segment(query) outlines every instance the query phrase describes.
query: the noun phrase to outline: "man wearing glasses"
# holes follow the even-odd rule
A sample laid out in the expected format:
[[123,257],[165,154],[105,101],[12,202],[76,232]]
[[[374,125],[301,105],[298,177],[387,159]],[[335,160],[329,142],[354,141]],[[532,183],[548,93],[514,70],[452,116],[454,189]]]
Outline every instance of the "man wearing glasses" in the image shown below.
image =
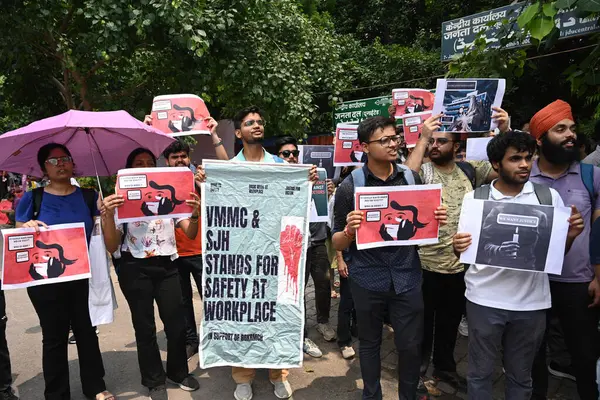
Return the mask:
[[[424,327],[421,374],[425,376],[433,350],[433,378],[447,382],[458,390],[466,390],[466,380],[457,374],[454,354],[457,332],[465,307],[464,267],[453,252],[452,238],[457,231],[462,202],[465,194],[497,177],[488,161],[457,161],[457,153],[461,147],[460,133],[438,131],[441,125],[440,115],[434,115],[425,122],[420,139],[405,164],[414,171],[419,173],[425,184],[442,184],[442,201],[448,208],[448,224],[439,228],[439,243],[419,247],[420,260],[423,269]],[[509,121],[508,114],[500,108],[494,108],[495,113],[493,117],[498,123],[500,130],[505,131],[509,130]],[[423,156],[428,151],[431,162],[423,163]]]
[[[364,152],[368,157],[368,162],[343,181],[336,193],[334,212],[333,244],[337,251],[345,251],[343,255],[349,270],[350,282],[358,323],[360,365],[364,384],[363,399],[382,400],[383,396],[380,382],[381,372],[381,360],[380,355],[384,314],[389,311],[398,355],[398,398],[403,400],[428,399],[427,391],[418,389],[423,319],[423,299],[421,289],[421,267],[416,246],[395,246],[358,251],[355,242],[356,232],[364,218],[364,212],[354,209],[354,187],[367,186],[395,186],[421,183],[420,176],[404,166],[396,163],[400,136],[395,133],[395,120],[379,116],[363,120],[358,127],[358,136]],[[435,211],[435,218],[443,224],[445,219],[444,206]]]
[[[286,163],[283,159],[277,156],[271,154],[264,149],[262,145],[264,138],[264,130],[265,122],[259,109],[255,105],[241,110],[235,115],[233,119],[236,137],[242,140],[243,148],[231,161],[244,162]],[[236,367],[232,367],[232,376],[237,385],[234,395],[236,400],[249,400],[253,398],[252,383],[256,374],[256,370],[251,368]],[[269,378],[274,387],[274,392],[277,398],[285,399],[291,397],[292,393],[292,389],[287,379],[288,373],[288,369],[271,369],[269,372]]]

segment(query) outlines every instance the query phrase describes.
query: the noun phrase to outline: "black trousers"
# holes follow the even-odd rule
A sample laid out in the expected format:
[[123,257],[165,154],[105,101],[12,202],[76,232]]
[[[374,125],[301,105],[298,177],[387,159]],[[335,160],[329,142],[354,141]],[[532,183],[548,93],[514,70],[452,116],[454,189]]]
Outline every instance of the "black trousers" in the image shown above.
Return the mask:
[[352,328],[357,322],[357,318],[351,288],[350,278],[346,278],[340,277],[340,300],[338,308],[337,342],[339,347],[351,346],[352,341]]
[[[581,400],[598,400],[598,389],[596,383],[596,364],[599,354],[600,336],[598,332],[598,326],[600,311],[596,308],[587,308],[592,301],[588,293],[589,283],[572,283],[550,282],[552,301],[552,311],[558,318],[564,334],[564,340],[571,357],[573,370],[577,381],[577,390]],[[536,357],[532,371],[533,385],[533,394],[532,398],[537,400],[546,399],[548,384],[548,374],[546,362],[546,343],[543,343]]]
[[421,344],[423,332],[423,298],[420,286],[405,293],[397,294],[393,291],[383,292],[368,291],[351,280],[353,298],[354,298],[358,322],[359,344],[359,356],[362,376],[364,384],[363,395],[363,400],[382,400],[382,391],[380,382],[381,372],[381,357],[380,353],[382,338],[383,319],[386,308],[389,310],[391,323],[394,330],[394,339],[398,354],[398,364],[397,368],[399,384],[398,391],[398,400],[415,400],[419,377],[419,372],[421,360]]
[[[188,374],[185,337],[185,321],[183,313],[181,287],[178,275],[178,270],[169,257],[154,257],[143,259],[135,259],[128,253],[124,252],[122,258],[119,274],[119,283],[130,308],[137,346],[138,359],[143,385],[149,388],[164,385],[167,377],[176,382],[181,382]],[[154,307],[156,301],[167,339],[167,371],[165,375],[157,341]]]
[[6,304],[4,291],[0,290],[0,392],[5,391],[11,387],[12,383],[12,378],[10,358],[6,337],[7,318],[6,313]]
[[421,368],[422,376],[427,370],[433,349],[433,364],[435,369],[447,372],[456,372],[456,363],[454,357],[454,350],[457,336],[457,332],[465,306],[465,291],[464,272],[453,274],[444,274],[423,270],[423,282],[422,286],[424,303],[424,333],[422,347],[423,358]]
[[26,290],[39,318],[42,330],[43,346],[43,355],[42,359],[45,384],[45,400],[71,400],[69,380],[68,355],[68,339],[70,326],[77,338],[76,344],[77,348],[80,368],[80,376],[83,393],[89,397],[93,397],[97,394],[106,390],[104,379],[105,373],[97,336],[90,320],[88,304],[89,290],[89,281],[81,280],[30,287]]
[[[326,246],[324,243],[314,244],[308,248],[307,253],[305,276],[305,285],[307,285],[310,277],[312,275],[315,289],[315,297],[317,316],[317,323],[328,323],[330,314],[331,300],[330,265]],[[308,328],[306,323],[304,335],[307,336]]]
[[185,319],[186,331],[186,344],[195,347],[199,347],[199,340],[194,310],[193,303],[193,292],[191,278],[193,278],[197,286],[201,299],[202,297],[202,255],[178,257],[174,262],[178,269],[180,285],[181,285],[183,314]]

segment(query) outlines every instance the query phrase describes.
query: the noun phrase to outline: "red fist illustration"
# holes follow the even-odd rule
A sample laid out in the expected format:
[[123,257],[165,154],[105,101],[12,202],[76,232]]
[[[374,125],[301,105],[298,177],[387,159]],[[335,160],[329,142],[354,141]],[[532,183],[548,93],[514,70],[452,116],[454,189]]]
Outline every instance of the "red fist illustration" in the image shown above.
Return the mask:
[[284,258],[285,268],[284,272],[287,277],[287,282],[286,291],[292,290],[296,299],[298,294],[298,276],[299,264],[301,257],[303,241],[303,236],[300,230],[295,226],[291,225],[287,225],[284,230],[280,235],[280,250]]

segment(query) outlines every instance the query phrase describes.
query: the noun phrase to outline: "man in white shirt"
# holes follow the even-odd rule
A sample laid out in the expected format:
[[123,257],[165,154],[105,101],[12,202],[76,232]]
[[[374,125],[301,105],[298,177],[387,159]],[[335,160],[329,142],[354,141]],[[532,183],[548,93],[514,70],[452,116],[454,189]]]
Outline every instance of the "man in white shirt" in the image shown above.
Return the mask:
[[[546,273],[490,267],[472,264],[465,275],[467,308],[469,323],[468,398],[474,400],[491,399],[495,360],[500,350],[503,349],[503,363],[506,373],[505,398],[511,400],[529,400],[532,392],[531,370],[535,356],[542,342],[546,323],[546,310],[551,307],[549,281]],[[542,204],[542,198],[551,196],[551,205],[563,206],[562,200],[555,189],[541,188],[529,181],[536,146],[535,139],[525,132],[511,131],[497,136],[488,144],[487,151],[489,160],[499,176],[489,187],[489,200],[525,204]],[[571,205],[572,209],[566,247],[566,252],[584,228],[583,219],[575,207]],[[453,244],[457,256],[471,246],[471,234],[461,232],[460,226],[453,240]],[[473,199],[475,192],[465,194],[465,199]],[[543,189],[549,192],[549,196],[542,196]]]

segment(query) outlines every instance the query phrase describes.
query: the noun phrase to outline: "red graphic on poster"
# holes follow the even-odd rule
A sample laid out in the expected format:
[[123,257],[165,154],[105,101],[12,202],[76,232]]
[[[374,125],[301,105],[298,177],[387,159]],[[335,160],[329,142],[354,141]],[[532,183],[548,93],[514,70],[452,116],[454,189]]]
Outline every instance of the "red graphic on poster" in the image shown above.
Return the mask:
[[437,243],[439,223],[435,218],[434,212],[441,203],[441,184],[434,185],[405,186],[385,187],[367,187],[355,189],[355,208],[364,212],[364,220],[357,232],[356,243],[359,250],[377,247],[400,246]]
[[423,125],[426,120],[431,117],[432,113],[431,111],[427,111],[408,115],[403,118],[403,132],[405,141],[408,148],[415,147],[419,138],[421,134]]
[[203,100],[199,96],[188,94],[181,94],[179,95],[164,95],[155,97],[153,101],[152,110],[152,126],[166,133],[174,136],[178,136],[198,134],[211,134],[207,126],[206,118],[210,117],[209,112]]
[[90,268],[85,225],[82,223],[72,224],[55,225],[47,229],[42,228],[38,234],[31,228],[6,229],[2,231],[3,239],[3,264],[2,289],[13,289],[90,278]]
[[124,197],[125,202],[122,206],[117,208],[117,219],[118,223],[140,221],[149,221],[161,218],[184,218],[192,215],[194,209],[185,202],[192,198],[190,193],[195,191],[193,174],[190,169],[183,167],[171,168],[148,168],[126,169],[118,171],[116,190],[118,194]]
[[286,292],[292,291],[294,295],[294,299],[297,300],[298,292],[298,279],[299,263],[302,255],[303,237],[302,233],[299,228],[293,225],[287,225],[280,235],[280,251],[283,255],[285,267],[284,269],[284,273],[286,277]]
[[425,89],[416,89],[392,89],[392,105],[395,106],[395,118],[404,118],[405,115],[427,111],[432,111],[435,98],[435,94]]
[[367,156],[363,151],[362,146],[358,138],[357,129],[357,125],[347,124],[338,124],[336,128],[336,132],[334,140],[334,166],[346,166],[363,165],[367,160]]

